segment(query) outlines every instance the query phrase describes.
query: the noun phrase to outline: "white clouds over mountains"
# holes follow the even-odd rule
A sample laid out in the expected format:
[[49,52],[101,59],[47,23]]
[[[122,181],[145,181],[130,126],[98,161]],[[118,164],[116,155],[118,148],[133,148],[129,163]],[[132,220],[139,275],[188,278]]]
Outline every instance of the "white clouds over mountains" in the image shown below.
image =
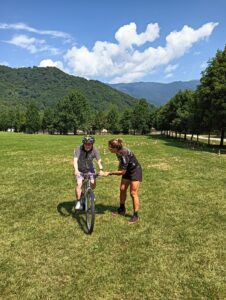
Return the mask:
[[39,52],[49,52],[53,55],[59,54],[60,52],[57,48],[51,47],[47,44],[45,40],[41,40],[33,37],[29,37],[25,35],[16,35],[18,36],[14,36],[11,40],[7,41],[10,45],[11,44],[18,46],[27,50],[32,54]]
[[[178,65],[172,65],[172,61],[181,57],[196,43],[201,40],[209,37],[218,23],[207,23],[203,25],[198,29],[194,29],[186,25],[179,31],[172,31],[166,38],[165,46],[152,47],[151,43],[159,38],[160,32],[158,23],[148,24],[145,31],[141,33],[137,33],[137,25],[133,22],[119,28],[115,34],[115,42],[103,41],[96,41],[91,51],[84,45],[80,47],[74,46],[67,50],[64,55],[60,60],[55,61],[50,55],[59,55],[60,50],[55,47],[49,46],[50,41],[46,42],[46,40],[20,35],[15,36],[7,42],[26,49],[31,53],[47,51],[50,57],[40,62],[40,66],[56,66],[77,76],[99,79],[103,81],[112,83],[137,81],[156,70],[160,66],[166,66],[165,73],[168,77],[172,76],[172,72],[176,69]],[[59,31],[39,30],[35,29],[23,24],[0,24],[0,29],[5,29],[24,30],[30,33],[39,34],[67,40],[71,39],[70,35]]]
[[[40,52],[47,52],[51,54],[52,55],[57,55],[63,52],[61,50],[49,45],[45,39],[40,39],[36,37],[24,34],[14,34],[12,38],[9,40],[5,41],[5,42],[19,47],[25,49],[31,53],[32,54],[34,54]],[[50,37],[56,39],[62,39],[66,42],[70,42],[73,38],[68,34],[64,32],[59,31],[45,30],[39,30],[29,26],[23,23],[13,23],[15,24],[0,23],[0,30],[10,30],[14,32],[17,31],[22,31],[27,32],[30,34],[41,35]]]
[[[150,46],[150,43],[159,37],[159,28],[158,24],[148,24],[146,31],[140,34],[137,34],[135,23],[131,23],[122,27],[116,32],[115,37],[117,43],[103,42],[97,41],[91,51],[84,46],[79,48],[74,46],[68,51],[64,57],[66,63],[74,74],[85,77],[103,77],[112,83],[126,82],[130,82],[139,80],[143,77],[152,72],[159,66],[168,64],[173,60],[182,56],[197,42],[202,39],[209,37],[212,33],[213,29],[219,24],[215,23],[209,23],[205,24],[196,30],[190,27],[185,25],[181,31],[175,31],[170,33],[166,38],[166,43],[165,47],[160,46],[155,48]],[[138,46],[143,46],[147,43],[149,43],[146,49],[142,51],[137,50]]]

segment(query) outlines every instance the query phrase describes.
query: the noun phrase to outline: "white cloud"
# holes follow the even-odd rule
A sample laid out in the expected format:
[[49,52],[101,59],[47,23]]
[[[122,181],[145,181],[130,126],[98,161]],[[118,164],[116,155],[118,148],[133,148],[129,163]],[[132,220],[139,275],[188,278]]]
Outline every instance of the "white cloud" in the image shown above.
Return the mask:
[[[97,41],[91,51],[85,45],[79,48],[75,46],[68,50],[64,58],[69,67],[74,75],[85,77],[101,77],[113,83],[120,82],[129,82],[136,81],[156,70],[159,66],[169,64],[170,72],[178,66],[170,64],[171,61],[184,55],[194,44],[201,40],[209,37],[218,23],[214,23],[210,22],[197,29],[194,29],[186,25],[179,31],[172,31],[166,38],[166,43],[165,47],[160,46],[155,48],[148,45],[145,50],[139,52],[138,47],[144,45],[148,42],[154,41],[159,35],[159,28],[158,24],[148,24],[145,32],[137,34],[135,22],[121,27],[116,33],[115,36],[117,43],[111,43],[104,41]],[[136,48],[133,47],[135,44]]]
[[137,34],[136,29],[136,24],[132,22],[132,23],[123,26],[116,32],[115,37],[119,44],[121,46],[124,48],[128,48],[134,45],[140,46],[146,43],[147,42],[151,42],[155,40],[155,39],[159,37],[159,27],[157,23],[152,24],[148,24],[146,31],[140,34]]
[[[40,62],[40,66],[55,66],[63,70],[67,70],[68,73],[87,78],[95,78],[107,82],[117,83],[118,82],[130,82],[137,81],[151,73],[155,72],[159,66],[166,66],[164,71],[167,76],[172,76],[172,72],[177,68],[178,64],[171,64],[178,58],[183,56],[193,45],[201,40],[206,39],[211,35],[214,29],[219,24],[210,22],[203,25],[199,29],[194,29],[186,25],[180,30],[171,32],[166,37],[165,45],[154,47],[150,44],[159,37],[160,29],[157,23],[150,23],[143,32],[137,34],[137,28],[136,23],[132,22],[119,28],[115,34],[115,42],[101,41],[96,41],[92,49],[89,49],[84,45],[80,47],[74,46],[69,49],[64,56],[65,65],[60,61],[54,61],[51,59],[47,59]],[[40,30],[29,26],[23,23],[16,23],[12,24],[4,23],[0,23],[0,30],[11,30],[26,31],[30,35],[32,32],[34,36],[29,36],[24,34],[16,35],[6,42],[27,50],[33,54],[40,52],[47,52],[52,55],[61,54],[58,48],[49,46],[45,40],[36,38],[37,34],[63,39],[63,42],[72,41],[71,35],[60,31],[46,30]]]
[[173,77],[173,74],[172,73],[168,73],[165,77],[165,78],[169,78]]
[[207,38],[211,35],[213,30],[218,24],[219,23],[214,23],[210,22],[210,23],[205,24],[196,30],[186,25],[183,27],[181,31],[177,32],[175,31],[170,33],[166,38],[167,43],[166,45],[166,49],[169,55],[175,58],[182,56],[189,49],[193,46],[193,44],[200,40]]
[[71,36],[67,33],[59,31],[49,30],[39,30],[29,26],[23,23],[15,23],[11,24],[7,23],[0,23],[0,29],[5,29],[11,30],[9,29],[17,30],[21,30],[30,32],[42,35],[49,35],[53,37],[67,39],[71,39]]
[[177,63],[177,65],[173,65],[169,64],[169,66],[168,64],[164,71],[164,73],[167,73],[165,74],[170,73],[176,69],[177,69],[178,65]]
[[29,37],[26,35],[16,35],[10,40],[6,42],[9,43],[25,49],[29,51],[29,52],[33,54],[39,52],[47,51],[54,55],[59,54],[59,50],[57,48],[51,47],[44,41],[46,40],[37,39],[33,37]]
[[39,67],[57,67],[59,69],[64,70],[63,63],[60,61],[54,61],[50,59],[44,59],[46,60],[42,60],[39,64]]

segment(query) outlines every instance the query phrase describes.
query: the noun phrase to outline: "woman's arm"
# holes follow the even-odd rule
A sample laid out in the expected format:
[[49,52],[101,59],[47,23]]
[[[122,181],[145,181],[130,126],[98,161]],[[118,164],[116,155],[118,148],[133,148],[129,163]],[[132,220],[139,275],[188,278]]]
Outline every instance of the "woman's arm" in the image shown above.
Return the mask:
[[104,176],[108,176],[113,175],[121,176],[125,174],[126,172],[126,170],[117,170],[119,171],[108,172],[104,172]]

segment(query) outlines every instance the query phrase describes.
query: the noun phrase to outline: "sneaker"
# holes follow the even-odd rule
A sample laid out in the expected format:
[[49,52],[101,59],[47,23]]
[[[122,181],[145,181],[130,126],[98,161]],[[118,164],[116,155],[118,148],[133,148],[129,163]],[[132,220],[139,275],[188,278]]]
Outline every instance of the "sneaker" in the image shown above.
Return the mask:
[[133,215],[128,222],[129,225],[132,224],[136,223],[139,219],[139,217],[135,215]]
[[75,207],[76,210],[81,210],[82,208],[81,201],[79,200],[77,200]]
[[125,208],[120,207],[114,212],[113,213],[114,215],[118,215],[117,214],[124,216],[126,212],[126,208],[124,207]]

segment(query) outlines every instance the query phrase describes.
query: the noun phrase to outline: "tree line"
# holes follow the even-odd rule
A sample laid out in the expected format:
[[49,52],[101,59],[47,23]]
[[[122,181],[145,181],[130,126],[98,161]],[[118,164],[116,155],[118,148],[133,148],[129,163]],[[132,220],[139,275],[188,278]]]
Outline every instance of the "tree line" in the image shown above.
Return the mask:
[[163,106],[156,110],[153,120],[153,125],[156,129],[160,130],[168,135],[173,131],[178,135],[184,134],[185,140],[188,133],[193,137],[194,133],[198,135],[202,133],[208,133],[208,143],[210,143],[210,134],[213,132],[220,132],[220,146],[223,146],[226,126],[226,46],[223,51],[218,50],[215,57],[209,60],[207,67],[202,73],[200,84],[195,91],[186,90],[184,91],[180,91]]
[[66,134],[70,133],[77,134],[79,129],[83,131],[82,132],[95,134],[96,132],[100,132],[105,129],[114,134],[121,132],[125,134],[132,133],[130,132],[145,134],[149,132],[152,125],[154,107],[149,104],[145,99],[140,99],[133,108],[128,108],[121,112],[116,106],[110,104],[110,108],[103,111],[94,112],[87,98],[79,91],[76,90],[69,93],[68,95],[58,102],[54,108],[50,108],[50,107],[40,111],[36,102],[32,101],[25,107],[14,107],[16,108],[2,106],[0,113],[0,130],[8,130],[9,128],[13,128],[15,132],[36,133],[40,131],[47,132],[51,134],[57,133],[62,134]]

